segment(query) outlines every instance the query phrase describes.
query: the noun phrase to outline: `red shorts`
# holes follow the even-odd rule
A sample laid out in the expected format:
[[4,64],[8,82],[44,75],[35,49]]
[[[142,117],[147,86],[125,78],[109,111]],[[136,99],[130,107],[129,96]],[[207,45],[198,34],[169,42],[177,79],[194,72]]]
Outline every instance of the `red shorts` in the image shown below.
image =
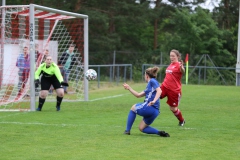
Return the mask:
[[171,107],[178,107],[179,103],[180,103],[181,95],[181,91],[179,92],[177,92],[170,90],[163,86],[160,86],[160,87],[162,91],[160,98],[161,99],[165,98],[166,97],[167,97],[167,101],[166,103]]

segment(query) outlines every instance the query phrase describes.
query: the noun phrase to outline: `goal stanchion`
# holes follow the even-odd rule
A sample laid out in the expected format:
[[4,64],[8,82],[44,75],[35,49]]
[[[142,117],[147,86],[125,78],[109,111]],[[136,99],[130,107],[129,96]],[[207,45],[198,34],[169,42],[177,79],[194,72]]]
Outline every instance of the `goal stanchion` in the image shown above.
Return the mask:
[[[29,5],[13,6],[1,6],[0,11],[1,17],[0,21],[3,28],[1,30],[1,38],[3,42],[1,42],[1,51],[0,68],[0,111],[16,111],[35,110],[36,99],[38,101],[39,89],[34,89],[34,73],[37,67],[43,62],[43,58],[46,50],[48,50],[54,61],[57,65],[59,59],[65,51],[66,52],[71,44],[75,45],[74,53],[77,60],[74,63],[71,69],[70,68],[68,93],[64,97],[64,101],[88,101],[88,81],[84,78],[84,74],[88,68],[88,16],[84,15],[32,4]],[[56,94],[54,90],[47,98],[46,100],[56,102]],[[25,56],[25,48],[27,48],[27,52]]]

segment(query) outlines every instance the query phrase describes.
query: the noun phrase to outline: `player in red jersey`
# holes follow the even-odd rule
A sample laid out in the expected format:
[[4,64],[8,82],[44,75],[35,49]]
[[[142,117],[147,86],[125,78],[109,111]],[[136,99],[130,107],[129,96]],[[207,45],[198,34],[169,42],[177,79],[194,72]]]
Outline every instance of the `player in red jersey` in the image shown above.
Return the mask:
[[162,84],[160,88],[161,88],[162,92],[160,98],[162,99],[166,97],[167,97],[167,102],[165,102],[169,105],[170,109],[179,121],[179,126],[183,126],[185,123],[185,121],[179,108],[178,107],[182,95],[181,90],[181,80],[183,73],[184,75],[185,70],[183,65],[183,61],[181,59],[181,55],[178,50],[173,49],[173,50],[170,51],[170,56],[171,64],[167,67],[166,71],[166,75]]

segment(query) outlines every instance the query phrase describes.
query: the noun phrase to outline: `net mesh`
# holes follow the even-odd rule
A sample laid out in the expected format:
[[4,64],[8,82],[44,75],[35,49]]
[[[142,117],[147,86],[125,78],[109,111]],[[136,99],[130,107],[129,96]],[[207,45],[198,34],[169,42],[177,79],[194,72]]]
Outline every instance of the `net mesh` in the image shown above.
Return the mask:
[[[4,39],[1,38],[0,69],[0,110],[26,110],[30,108],[30,90],[29,57],[29,7],[20,7],[7,7],[5,8],[1,7],[0,14],[0,23],[2,24],[1,35],[4,35]],[[63,14],[58,14],[37,9],[39,10],[35,10],[35,52],[36,50],[35,56],[36,68],[42,63],[44,62],[44,57],[48,54],[52,56],[53,60],[56,64],[60,64],[58,62],[63,53],[67,52],[71,43],[75,46],[73,51],[76,59],[69,70],[69,76],[68,80],[69,86],[67,92],[64,97],[64,100],[74,101],[77,100],[83,100],[84,96],[83,83],[84,74],[83,69],[83,47],[84,43],[83,38],[83,19],[65,15]],[[46,100],[49,101],[56,101],[56,94],[54,88],[51,88],[48,96]],[[36,88],[36,98],[39,94],[40,88]]]

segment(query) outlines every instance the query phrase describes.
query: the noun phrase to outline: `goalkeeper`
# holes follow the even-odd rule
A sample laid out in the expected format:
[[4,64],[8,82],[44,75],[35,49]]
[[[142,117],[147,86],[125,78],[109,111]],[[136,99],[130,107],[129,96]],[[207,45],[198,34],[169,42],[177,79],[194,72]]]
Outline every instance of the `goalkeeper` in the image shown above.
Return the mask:
[[63,78],[60,71],[59,67],[52,61],[52,57],[50,56],[46,56],[46,58],[45,62],[40,65],[35,73],[35,88],[37,88],[40,82],[39,79],[40,75],[42,75],[41,80],[41,90],[39,96],[39,101],[38,108],[35,110],[40,111],[41,111],[46,98],[48,94],[49,90],[52,84],[57,94],[56,100],[57,100],[56,106],[56,110],[59,111],[60,111],[60,107],[64,94],[63,86],[68,86],[68,83],[64,82],[63,83]]

